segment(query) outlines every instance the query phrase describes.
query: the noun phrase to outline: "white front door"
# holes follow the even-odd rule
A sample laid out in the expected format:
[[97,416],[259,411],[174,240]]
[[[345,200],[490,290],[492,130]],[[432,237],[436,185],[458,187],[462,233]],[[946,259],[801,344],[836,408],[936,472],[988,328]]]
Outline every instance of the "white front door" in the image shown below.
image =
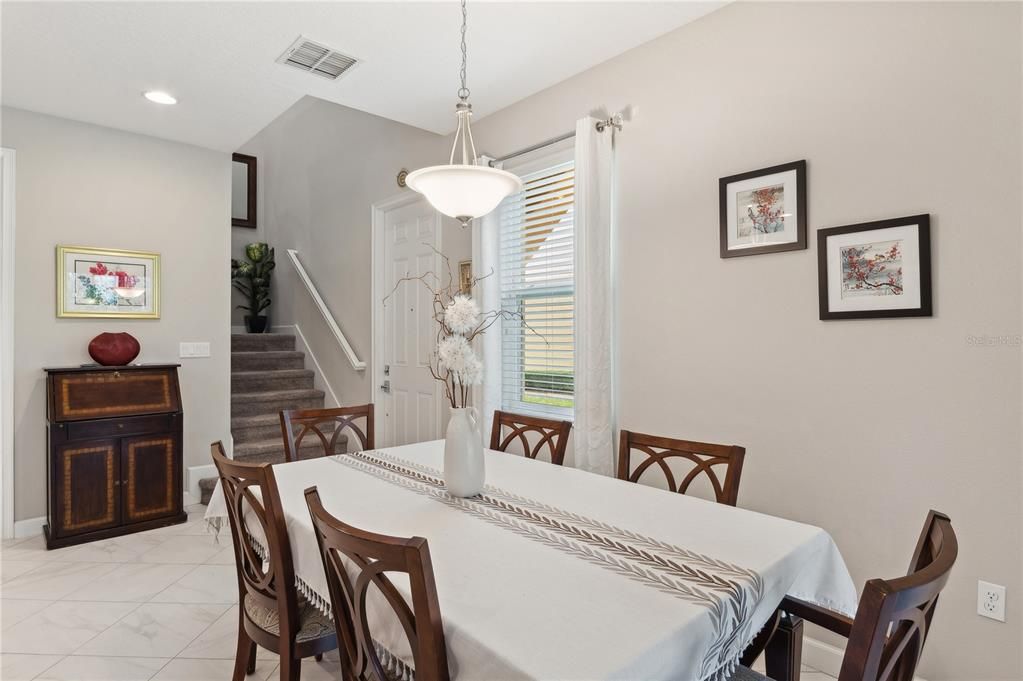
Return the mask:
[[430,274],[441,270],[440,241],[441,222],[439,215],[423,198],[384,210],[376,225],[378,244],[375,266],[379,284],[378,289],[388,299],[375,301],[379,323],[374,358],[377,378],[377,442],[382,447],[440,439],[441,385],[432,377],[429,367],[436,339],[436,327],[433,317],[432,295],[422,282],[402,279],[427,275],[429,283],[436,288],[437,282]]

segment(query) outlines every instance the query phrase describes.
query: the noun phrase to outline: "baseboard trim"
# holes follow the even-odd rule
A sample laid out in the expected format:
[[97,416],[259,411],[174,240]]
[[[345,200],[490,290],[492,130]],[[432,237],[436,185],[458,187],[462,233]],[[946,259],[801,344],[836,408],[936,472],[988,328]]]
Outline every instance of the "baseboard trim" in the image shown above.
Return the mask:
[[18,539],[30,537],[38,535],[42,533],[42,529],[47,520],[46,516],[26,519],[14,522],[14,538]]
[[808,666],[837,678],[841,666],[844,650],[833,645],[808,637],[804,637],[802,652],[802,662]]
[[274,326],[270,329],[276,333],[293,333],[296,337],[296,342],[298,349],[304,352],[311,362],[314,373],[314,388],[325,391],[325,407],[330,408],[340,407],[341,403],[325,375],[317,359],[300,328],[296,323],[291,325],[280,325]]
[[[214,464],[208,464],[204,465],[187,467],[185,474],[185,494],[191,497],[191,503],[198,503],[201,498],[201,491],[199,487],[199,482],[201,479],[218,477],[218,473]],[[233,458],[233,435],[229,434],[223,442],[225,453],[228,458]]]
[[[810,637],[804,637],[802,652],[802,663],[812,668],[836,678],[838,677],[844,654],[844,649]],[[913,681],[927,681],[921,677],[915,676]]]
[[239,326],[233,325],[229,328],[231,329],[231,334],[243,334],[248,332],[244,326]]
[[199,486],[199,480],[206,478],[213,478],[218,476],[215,465],[210,464],[206,465],[188,467],[186,477],[187,484],[185,492],[198,502],[201,497],[201,492]]

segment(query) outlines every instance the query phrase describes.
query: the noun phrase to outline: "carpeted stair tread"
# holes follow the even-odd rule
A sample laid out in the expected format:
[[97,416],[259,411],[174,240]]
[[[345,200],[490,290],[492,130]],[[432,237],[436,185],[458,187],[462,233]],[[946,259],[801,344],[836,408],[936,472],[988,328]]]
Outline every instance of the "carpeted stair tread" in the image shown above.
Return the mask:
[[305,369],[279,369],[277,370],[238,371],[231,372],[231,390],[232,394],[273,390],[308,389],[312,388],[314,384],[314,371]]
[[232,432],[242,429],[270,425],[276,425],[279,427],[280,422],[278,413],[265,413],[256,415],[235,417],[231,419],[231,428]]
[[304,409],[317,409],[323,407],[323,400],[322,391],[304,390],[300,391],[279,391],[275,393],[256,393],[233,395],[231,405],[231,417],[253,416],[268,413],[275,414],[281,410]]
[[[235,443],[233,455],[237,461],[248,461],[252,457],[267,454],[280,454],[280,460],[284,460],[284,448],[282,440],[278,438],[242,443]],[[324,447],[317,437],[305,437],[302,441],[300,451],[312,449],[322,452]],[[340,443],[347,443],[347,437],[343,434],[338,437]]]
[[291,334],[282,334],[267,333],[263,334],[232,334],[231,339],[232,352],[247,351],[257,351],[280,350],[289,351],[295,349],[295,336]]
[[258,402],[273,402],[291,400],[296,400],[323,399],[325,395],[324,391],[315,389],[298,389],[294,390],[278,390],[258,392],[238,393],[232,395],[232,402],[238,404],[244,404]]
[[297,351],[251,351],[233,352],[231,356],[231,368],[233,372],[263,371],[289,369],[304,369],[304,353]]
[[232,379],[237,378],[246,378],[269,375],[281,377],[304,376],[314,376],[314,371],[305,369],[283,369],[279,370],[264,370],[242,371],[235,371],[231,373]]
[[[275,411],[251,416],[244,416],[231,418],[231,432],[236,445],[240,443],[282,437],[279,414]],[[324,432],[332,432],[335,424],[331,422],[325,422],[317,426]]]
[[287,359],[296,358],[300,359],[304,358],[304,354],[300,351],[290,350],[274,350],[262,351],[254,350],[250,351],[236,351],[232,353],[232,359]]

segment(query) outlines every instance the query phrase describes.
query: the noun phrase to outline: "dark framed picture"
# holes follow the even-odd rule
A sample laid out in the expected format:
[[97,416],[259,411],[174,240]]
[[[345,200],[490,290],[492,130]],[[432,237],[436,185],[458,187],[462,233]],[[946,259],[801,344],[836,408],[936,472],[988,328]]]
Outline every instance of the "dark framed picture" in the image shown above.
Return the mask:
[[806,160],[765,168],[719,179],[720,241],[720,257],[724,258],[807,249],[806,225],[807,221]]
[[257,157],[236,153],[232,156],[232,185],[231,212],[232,226],[236,227],[257,228]]
[[820,320],[908,317],[928,317],[932,315],[930,239],[929,214],[911,216],[819,230],[817,234]]
[[459,292],[467,296],[472,296],[472,281],[473,277],[472,272],[472,260],[460,261],[458,265],[459,279]]

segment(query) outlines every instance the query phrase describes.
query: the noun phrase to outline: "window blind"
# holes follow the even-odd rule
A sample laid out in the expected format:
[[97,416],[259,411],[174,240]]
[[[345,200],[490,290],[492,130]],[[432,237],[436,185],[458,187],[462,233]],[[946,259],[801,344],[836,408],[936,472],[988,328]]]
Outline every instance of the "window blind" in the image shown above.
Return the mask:
[[501,207],[499,245],[501,309],[509,313],[502,324],[502,404],[506,410],[570,418],[573,412],[574,368],[574,161],[567,161],[523,176],[523,191],[505,200]]

